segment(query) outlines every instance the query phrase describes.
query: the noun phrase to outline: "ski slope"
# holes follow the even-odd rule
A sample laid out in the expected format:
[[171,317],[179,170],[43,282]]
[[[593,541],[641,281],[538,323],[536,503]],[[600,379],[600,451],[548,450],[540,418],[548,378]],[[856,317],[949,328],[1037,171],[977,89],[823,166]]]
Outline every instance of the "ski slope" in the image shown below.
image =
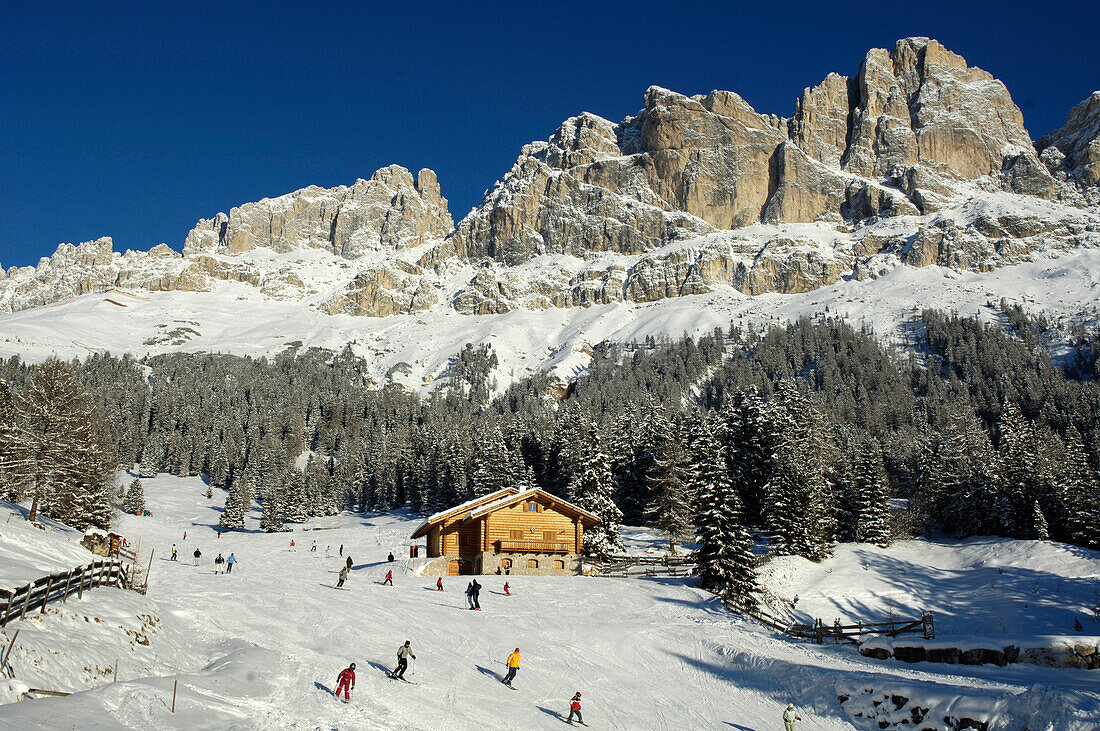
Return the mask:
[[[870,720],[853,718],[836,697],[870,688],[925,698],[938,709],[999,721],[995,728],[1092,729],[1100,720],[1100,682],[1086,672],[1018,665],[1004,668],[919,665],[864,659],[852,647],[821,647],[789,641],[727,612],[708,594],[682,579],[611,579],[588,577],[508,577],[514,596],[504,597],[500,577],[483,577],[482,612],[465,610],[465,577],[444,578],[445,592],[435,592],[435,579],[406,572],[407,562],[386,563],[386,554],[407,555],[407,537],[418,522],[413,516],[344,514],[314,521],[289,533],[259,533],[259,511],[254,508],[243,531],[215,538],[220,499],[206,500],[201,479],[164,476],[144,481],[151,517],[120,516],[121,532],[155,550],[148,597],[116,590],[87,592],[82,601],[69,600],[65,610],[88,615],[154,610],[160,623],[144,658],[123,656],[119,679],[70,696],[9,704],[0,708],[0,728],[385,729],[560,728],[573,692],[583,692],[585,720],[596,729],[777,729],[782,708],[790,701],[797,704],[806,729],[878,728]],[[33,634],[37,648],[52,636],[60,656],[27,667],[28,655],[18,645],[12,661],[18,677],[53,683],[55,689],[79,690],[93,683],[67,685],[62,666],[95,648],[69,646],[74,624],[48,612]],[[331,696],[338,670],[356,661],[357,686],[347,707]],[[406,684],[387,678],[397,649],[408,638],[414,653]],[[499,683],[505,656],[518,645],[524,658],[512,692]],[[355,564],[344,590],[334,590],[341,543]],[[217,553],[235,553],[240,561],[231,575],[214,575],[211,561]],[[642,551],[654,540],[647,531],[630,531]],[[394,587],[380,585],[387,568],[396,567]],[[174,679],[179,679],[175,714],[170,709]],[[195,546],[203,551],[202,566],[191,565]],[[179,562],[167,561],[172,542],[179,548]],[[875,581],[889,568],[874,566]]]

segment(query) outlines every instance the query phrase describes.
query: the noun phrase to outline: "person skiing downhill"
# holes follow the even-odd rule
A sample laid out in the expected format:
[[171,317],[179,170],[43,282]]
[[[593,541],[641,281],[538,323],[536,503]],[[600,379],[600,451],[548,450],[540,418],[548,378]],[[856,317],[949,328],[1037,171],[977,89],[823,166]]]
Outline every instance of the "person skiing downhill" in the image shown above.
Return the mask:
[[226,560],[226,574],[231,573],[234,565],[238,561],[235,557],[234,553],[231,552],[230,556]]
[[225,560],[220,552],[214,560],[215,574],[223,573],[223,567]]
[[194,565],[198,566],[200,564],[201,556],[201,552],[197,547],[193,554],[194,561]]
[[295,542],[293,538],[290,542],[290,546],[288,550],[293,551],[295,550]]
[[437,591],[443,591],[443,585],[442,578],[438,576],[436,586]]
[[405,680],[404,676],[408,663],[408,658],[416,659],[416,655],[411,652],[411,641],[407,640],[397,651],[398,663],[397,667],[390,676],[396,679]]
[[171,556],[170,560],[173,561],[177,561],[177,548],[175,544],[173,544],[172,547],[171,552]]
[[582,725],[588,726],[583,720],[581,713],[581,694],[578,690],[572,698],[570,702],[570,710],[567,721],[572,726],[574,713],[575,715],[576,713],[577,721]]
[[471,580],[468,584],[465,594],[467,599],[469,611],[474,609],[473,590],[473,583]]
[[342,556],[343,556],[343,551],[344,547],[343,544],[340,544],[339,551],[339,555]]
[[479,599],[479,594],[482,587],[475,578],[471,584],[471,591],[472,595],[473,609],[477,610],[481,610]]
[[339,575],[338,582],[335,588],[341,588],[348,576],[348,568],[345,566],[340,569]]
[[313,540],[311,547],[311,552],[316,552],[317,548],[317,545],[316,540]]
[[338,700],[341,690],[345,693],[344,702],[347,703],[350,697],[349,690],[354,689],[355,683],[355,669],[356,665],[353,661],[349,666],[340,672],[338,676],[338,685],[334,695]]
[[801,717],[797,713],[793,703],[789,703],[783,713],[784,731],[795,731],[795,720],[801,721]]
[[519,669],[521,661],[520,648],[517,647],[507,658],[506,663],[508,671],[502,682],[512,688],[511,683]]
[[392,575],[392,571],[388,571],[383,582],[383,585],[390,584],[388,585],[393,586]]
[[353,561],[351,556],[349,554],[346,561],[346,565],[350,572],[353,566]]
[[510,593],[510,587],[508,583],[509,582],[505,582],[503,588],[504,594],[507,596],[511,596]]

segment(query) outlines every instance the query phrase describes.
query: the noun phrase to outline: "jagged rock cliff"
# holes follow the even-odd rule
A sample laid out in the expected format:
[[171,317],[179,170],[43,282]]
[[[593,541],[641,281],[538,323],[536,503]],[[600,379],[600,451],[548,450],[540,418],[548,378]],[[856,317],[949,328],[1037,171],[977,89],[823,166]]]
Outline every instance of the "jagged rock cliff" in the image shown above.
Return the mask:
[[199,222],[187,237],[180,255],[162,244],[149,252],[113,253],[109,238],[60,249],[37,266],[0,272],[0,310],[18,310],[109,286],[157,290],[210,290],[227,281],[242,282],[273,298],[302,299],[324,313],[380,317],[441,307],[477,314],[627,301],[644,302],[731,287],[747,294],[805,292],[847,277],[872,277],[892,265],[943,266],[979,271],[1019,261],[1039,250],[1100,244],[1100,91],[1073,109],[1064,127],[1033,144],[1004,84],[929,38],[910,38],[868,53],[853,78],[830,73],[821,84],[803,91],[790,118],[759,114],[737,94],[723,90],[690,97],[654,86],[645,93],[641,112],[616,124],[587,112],[565,121],[548,141],[526,144],[514,166],[456,228],[434,172],[390,166],[348,187],[311,188],[241,206]]

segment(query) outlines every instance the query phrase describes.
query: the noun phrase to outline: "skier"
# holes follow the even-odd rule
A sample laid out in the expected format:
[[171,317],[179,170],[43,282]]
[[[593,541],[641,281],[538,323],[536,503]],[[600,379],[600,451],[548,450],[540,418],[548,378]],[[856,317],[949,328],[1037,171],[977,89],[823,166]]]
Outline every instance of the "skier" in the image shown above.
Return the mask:
[[411,641],[408,640],[400,647],[397,653],[398,661],[397,667],[390,676],[394,678],[404,680],[404,674],[407,668],[408,658],[416,659],[416,655],[411,652]]
[[311,547],[311,552],[316,552],[317,548],[317,544],[316,540],[313,540]]
[[171,556],[170,560],[173,561],[177,561],[177,549],[176,544],[173,544],[172,547],[171,552]]
[[583,720],[581,713],[581,693],[578,691],[572,698],[570,702],[570,711],[567,721],[571,726],[574,714],[576,714],[577,720],[581,725],[588,726]]
[[472,593],[473,609],[477,610],[481,610],[479,599],[479,594],[482,587],[476,580],[472,580],[471,589]]
[[295,550],[295,542],[293,538],[290,542],[290,546],[288,550],[293,551]]
[[510,588],[508,582],[505,582],[504,586],[503,587],[504,594],[507,596],[511,596],[510,593]]
[[519,669],[521,660],[520,652],[520,648],[517,647],[507,658],[506,663],[508,671],[502,682],[512,688],[511,683]]
[[468,610],[474,610],[473,589],[473,583],[472,581],[468,583],[468,586],[465,592],[468,604]]
[[223,565],[225,560],[220,552],[214,560],[215,574],[222,573],[223,569]]
[[340,672],[338,676],[338,685],[334,695],[338,700],[341,689],[344,693],[345,697],[343,702],[347,703],[350,697],[349,690],[354,689],[355,683],[355,663],[353,662],[345,669]]
[[234,554],[232,552],[226,561],[226,573],[231,573],[234,565],[237,561]]
[[388,585],[393,586],[392,575],[392,571],[388,571],[383,582],[383,585],[390,584]]
[[197,547],[193,553],[194,561],[194,565],[199,566],[201,557],[201,552]]
[[784,731],[795,731],[795,720],[801,721],[801,717],[797,713],[793,703],[789,703],[783,713]]
[[348,568],[346,567],[342,567],[339,573],[338,584],[337,582],[336,588],[341,588],[343,585],[348,575]]
[[187,533],[185,530],[183,533],[183,540],[186,540],[187,534]]
[[389,562],[393,562],[395,559],[394,555],[391,551],[388,555],[388,560]]
[[443,591],[443,585],[442,578],[438,576],[436,585],[437,591]]
[[350,572],[351,568],[352,570],[353,562],[352,558],[349,554],[346,561],[346,565]]
[[343,544],[340,544],[339,551],[339,555],[342,556],[343,556],[343,548],[344,548]]

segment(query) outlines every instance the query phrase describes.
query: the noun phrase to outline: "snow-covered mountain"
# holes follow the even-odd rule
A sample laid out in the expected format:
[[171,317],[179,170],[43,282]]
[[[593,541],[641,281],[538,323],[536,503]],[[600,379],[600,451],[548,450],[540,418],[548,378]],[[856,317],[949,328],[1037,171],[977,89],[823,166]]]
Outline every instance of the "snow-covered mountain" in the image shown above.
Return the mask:
[[[256,324],[255,311],[280,314],[279,342],[325,340],[339,344],[423,322],[411,343],[446,332],[484,341],[502,320],[477,318],[509,316],[555,352],[575,341],[636,335],[670,312],[675,323],[659,331],[700,330],[745,314],[798,314],[856,297],[883,300],[875,306],[894,312],[880,323],[889,328],[905,309],[934,302],[933,292],[957,293],[953,281],[1017,296],[1022,278],[1054,259],[1085,261],[1100,239],[1100,91],[1074,109],[1063,128],[1033,143],[1004,84],[931,39],[909,37],[888,50],[871,49],[853,78],[832,74],[798,98],[791,118],[760,115],[732,91],[690,97],[653,86],[645,93],[643,110],[617,124],[588,113],[566,120],[548,141],[525,145],[513,167],[456,226],[434,173],[391,166],[349,187],[309,188],[237,207],[198,222],[178,252],[163,244],[147,252],[114,253],[110,238],[62,247],[35,266],[0,271],[0,310],[13,313],[112,288],[169,309],[179,302],[207,319]],[[250,350],[227,341],[164,337],[121,322],[123,307],[104,307],[95,316],[111,337],[67,340],[60,321],[52,344],[60,353],[107,348],[137,352],[159,347]],[[23,353],[26,323],[59,319],[40,314],[0,319],[0,350]],[[1035,301],[1071,312],[1097,298],[1087,267],[1059,273],[1081,297],[1077,302]],[[989,271],[1023,263],[1016,276],[991,278]],[[162,317],[147,327],[178,331]]]

